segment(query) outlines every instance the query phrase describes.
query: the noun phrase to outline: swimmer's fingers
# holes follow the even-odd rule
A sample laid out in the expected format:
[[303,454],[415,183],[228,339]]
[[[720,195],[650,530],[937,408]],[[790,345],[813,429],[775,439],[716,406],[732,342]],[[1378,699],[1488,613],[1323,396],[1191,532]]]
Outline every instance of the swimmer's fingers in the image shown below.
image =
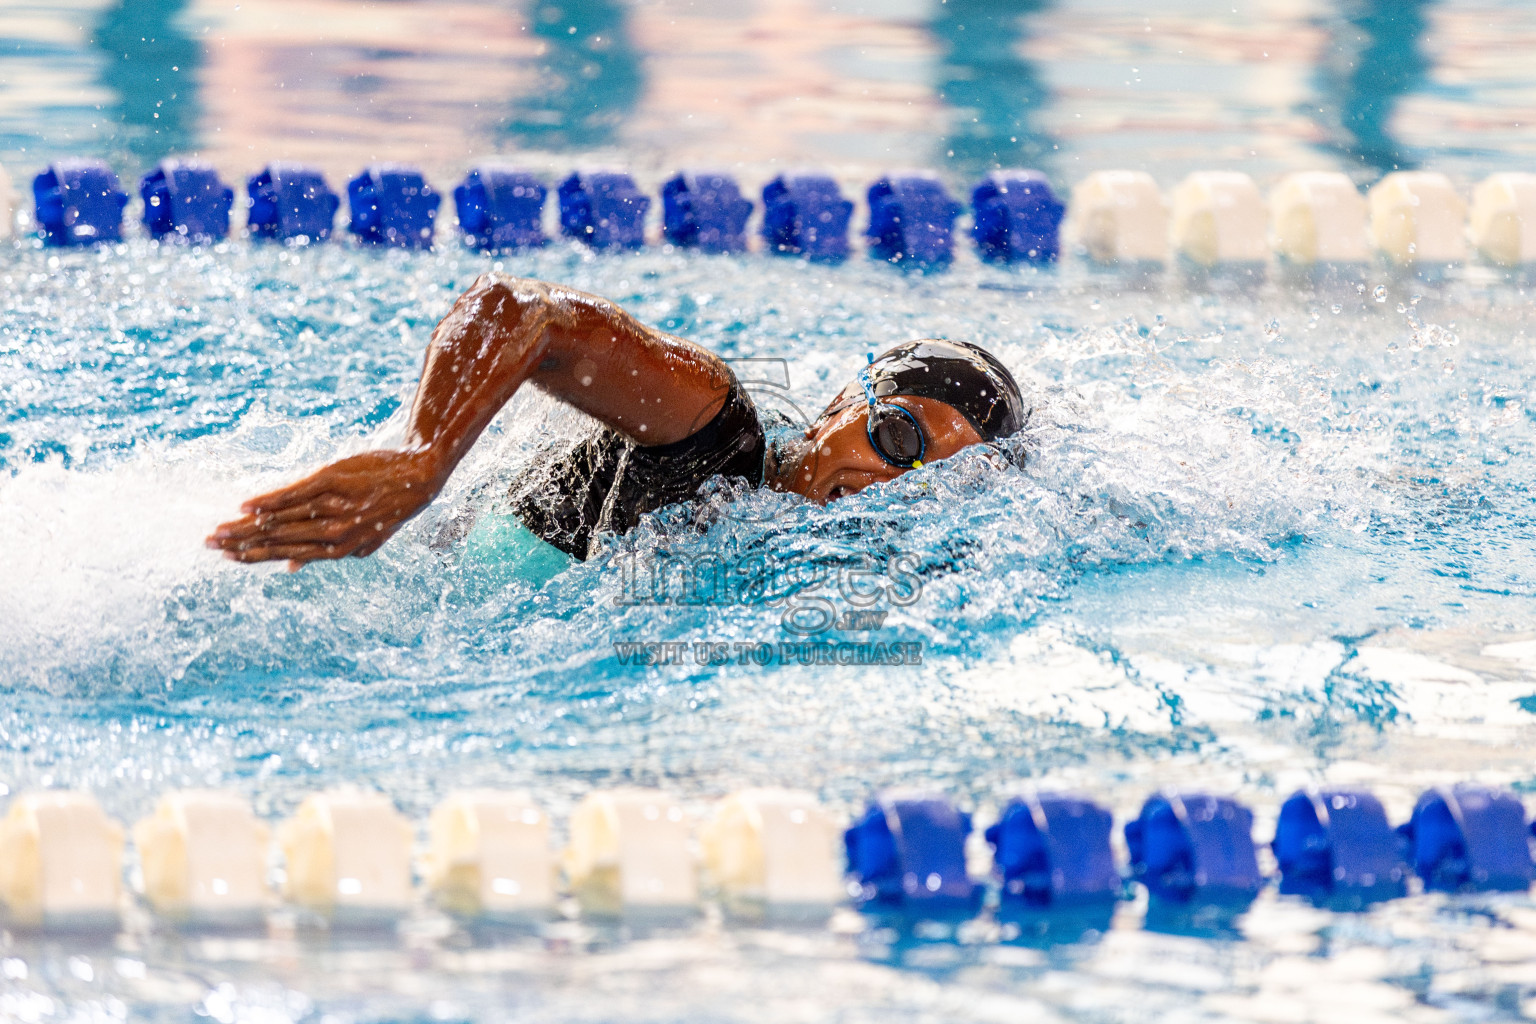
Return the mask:
[[342,516],[322,516],[279,522],[263,521],[262,517],[252,517],[223,526],[208,538],[209,546],[228,551],[280,547],[296,544],[317,544],[344,545],[350,548],[376,540],[379,545],[394,532],[395,523],[382,518],[359,515]]
[[301,505],[327,495],[332,495],[343,500],[364,498],[383,484],[388,485],[411,464],[412,456],[406,453],[378,451],[348,457],[326,466],[297,482],[251,498],[242,504],[242,511],[255,514],[271,514]]
[[282,559],[301,564],[316,560],[341,557],[327,552],[317,545],[288,545],[286,546],[256,546],[224,549],[223,555],[228,560],[247,564],[251,564]]
[[239,519],[226,522],[221,524],[204,539],[207,547],[219,549],[239,544],[262,533],[262,528],[255,516],[248,515]]
[[340,559],[352,554],[357,545],[342,543],[293,543],[224,549],[224,557],[230,560],[245,563],[254,563],[276,560],[286,560],[292,563],[304,564],[312,561]]
[[355,534],[359,540],[366,538],[367,534],[375,532],[371,524],[366,527],[355,516],[344,519],[317,519],[270,525],[256,532],[231,541],[237,546],[278,546],[297,543],[342,544]]
[[249,515],[238,519],[223,523],[204,539],[209,548],[224,549],[231,549],[251,546],[269,541],[281,524],[275,524],[265,517],[256,515]]
[[249,514],[272,514],[328,493],[332,489],[333,476],[329,466],[308,477],[288,486],[253,497],[242,503],[241,510]]
[[269,510],[265,507],[247,517],[263,528],[290,523],[331,519],[356,513],[360,502],[325,492],[317,497],[284,507]]
[[[242,542],[258,537],[277,537],[285,535],[283,528],[289,524],[313,524],[316,530],[332,531],[338,529],[344,530],[367,518],[366,513],[360,514],[360,502],[330,494],[324,494],[319,497],[275,511],[258,511],[225,523],[217,527],[207,539],[210,546],[224,546],[225,542]],[[305,530],[295,535],[307,539],[326,539],[333,534],[317,534],[312,530]]]

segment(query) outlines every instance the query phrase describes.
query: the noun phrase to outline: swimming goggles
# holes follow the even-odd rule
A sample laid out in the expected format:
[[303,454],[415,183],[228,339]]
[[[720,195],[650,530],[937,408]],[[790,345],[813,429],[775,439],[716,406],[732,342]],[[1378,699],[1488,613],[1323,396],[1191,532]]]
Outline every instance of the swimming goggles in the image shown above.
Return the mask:
[[867,365],[859,374],[858,380],[863,389],[868,405],[866,425],[867,435],[874,450],[889,464],[906,469],[921,468],[926,450],[925,435],[916,417],[906,408],[877,398]]

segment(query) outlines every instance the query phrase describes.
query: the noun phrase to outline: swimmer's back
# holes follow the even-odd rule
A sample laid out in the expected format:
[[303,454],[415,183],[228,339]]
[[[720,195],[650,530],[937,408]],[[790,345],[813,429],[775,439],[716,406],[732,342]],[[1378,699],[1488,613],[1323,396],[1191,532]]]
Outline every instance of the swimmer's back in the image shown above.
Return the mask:
[[628,533],[643,515],[665,506],[692,500],[706,481],[717,475],[742,479],[755,487],[763,485],[766,439],[754,404],[732,376],[728,397],[712,420],[680,442],[656,446],[641,446],[607,426],[575,444],[545,452],[513,483],[512,510],[534,535],[579,560],[589,557],[594,536],[603,532]]

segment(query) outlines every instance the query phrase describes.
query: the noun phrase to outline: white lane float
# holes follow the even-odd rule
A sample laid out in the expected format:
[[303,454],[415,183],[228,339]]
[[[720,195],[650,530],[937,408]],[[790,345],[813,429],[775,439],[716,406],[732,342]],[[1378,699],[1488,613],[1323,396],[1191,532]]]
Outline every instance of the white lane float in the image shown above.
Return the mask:
[[666,793],[650,789],[615,789],[589,793],[574,809],[570,823],[570,843],[565,854],[565,872],[572,891],[587,910],[598,915],[616,916],[652,912],[674,912],[694,907],[698,900],[698,880],[687,818],[681,806]]
[[524,792],[464,791],[452,793],[434,810],[430,820],[430,845],[427,860],[427,881],[439,904],[449,911],[466,916],[515,917],[549,912],[555,901],[555,862],[551,851],[549,817]]
[[1072,231],[1093,260],[1103,263],[1165,262],[1168,255],[1168,209],[1156,182],[1145,172],[1119,170],[1094,172],[1074,187],[1069,212]]
[[1372,243],[1394,264],[1405,266],[1420,264],[1444,264],[1462,261],[1466,256],[1466,205],[1446,176],[1437,172],[1407,171],[1388,174],[1369,191]]
[[1266,235],[1266,213],[1262,197],[1251,176],[1237,171],[1208,171],[1191,173],[1173,192],[1172,241],[1177,252],[1197,265],[1208,268],[1223,264],[1252,264],[1265,262],[1269,253]]
[[1490,175],[1474,189],[1470,213],[1469,231],[1471,243],[1485,259],[1502,266],[1517,266],[1536,262],[1536,173],[1507,172]]
[[385,795],[353,789],[338,789],[306,798],[294,816],[280,826],[278,839],[286,860],[285,895],[297,905],[341,923],[371,923],[398,917],[410,909],[413,901],[411,862],[412,827]]
[[1368,229],[1368,204],[1349,177],[1341,172],[1312,171],[1289,174],[1271,192],[1269,203],[1272,240],[1276,255],[1294,265],[1363,263],[1369,260]]
[[0,901],[4,902],[11,924],[21,927],[112,927],[118,922],[123,862],[124,835],[122,827],[108,818],[92,795],[75,791],[45,791],[18,796],[0,825]]
[[844,897],[841,827],[809,793],[780,789],[748,789],[721,799],[711,820],[702,831],[705,866],[724,897],[732,903],[758,905],[770,911],[827,910]]
[[218,791],[183,790],[163,794],[153,814],[134,825],[133,837],[140,859],[145,899],[158,914],[172,920],[203,924],[240,924],[260,921],[268,905],[267,860],[270,830],[256,818],[248,802],[237,794]]

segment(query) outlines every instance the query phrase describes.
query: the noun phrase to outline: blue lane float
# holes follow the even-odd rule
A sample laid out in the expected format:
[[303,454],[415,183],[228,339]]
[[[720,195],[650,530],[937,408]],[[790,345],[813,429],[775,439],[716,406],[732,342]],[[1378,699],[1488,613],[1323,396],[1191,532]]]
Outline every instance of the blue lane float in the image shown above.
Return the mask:
[[752,202],[742,197],[735,179],[723,173],[682,171],[667,181],[662,188],[664,236],[671,244],[681,247],[693,247],[710,253],[730,253],[746,251],[745,225],[752,210]]
[[142,220],[151,237],[200,243],[213,242],[227,238],[234,191],[222,182],[213,166],[204,162],[165,159],[141,179],[139,189],[143,204]]
[[1154,795],[1145,802],[1137,819],[1125,824],[1124,833],[1129,850],[1132,876],[1143,883],[1154,897],[1174,903],[1241,905],[1252,901],[1262,885],[1252,834],[1252,812],[1228,798],[1195,793]]
[[330,237],[340,201],[319,170],[298,164],[275,161],[247,180],[248,207],[247,228],[254,237],[288,241],[302,239],[321,241]]
[[849,252],[848,227],[854,203],[842,197],[835,181],[829,175],[807,174],[780,175],[763,188],[764,213],[762,235],[770,252],[804,257],[817,261],[835,262],[846,258]]
[[972,232],[981,256],[985,261],[1001,263],[1024,262],[1055,262],[1059,257],[1059,230],[1066,206],[1056,197],[1044,175],[1032,170],[1006,170],[989,173],[971,192],[974,220]]
[[1359,905],[1406,896],[1409,870],[1402,855],[1402,842],[1389,823],[1382,805],[1372,794],[1356,789],[1327,788],[1297,791],[1281,806],[1272,847],[1281,872],[1280,893],[1306,896],[1316,901]]
[[998,821],[986,830],[985,838],[994,849],[994,864],[1001,883],[1001,900],[1006,907],[1010,902],[1033,908],[1060,908],[1113,901],[1120,895],[1122,884],[1110,843],[1113,820],[1110,812],[1087,800],[1061,795],[1030,794],[1012,798],[1003,809]]
[[1409,860],[1427,888],[1442,891],[1527,891],[1536,875],[1529,842],[1530,836],[1522,803],[1514,794],[1474,784],[1458,784],[1429,790],[1419,797],[1409,822],[1398,828],[1409,844]]
[[644,245],[644,222],[651,202],[627,173],[601,172],[574,172],[558,187],[560,222],[564,233],[598,250],[617,249],[638,249]]
[[962,207],[947,192],[938,178],[925,174],[882,177],[871,186],[868,193],[870,221],[867,231],[872,256],[895,263],[918,267],[941,267],[952,261],[952,226]]
[[351,215],[350,230],[361,242],[399,247],[425,249],[432,247],[434,223],[441,199],[418,170],[405,166],[384,164],[368,167],[348,183],[348,198]]
[[114,172],[104,162],[93,160],[62,160],[51,164],[33,179],[33,188],[37,219],[47,246],[68,246],[121,241],[122,214],[128,198]]
[[891,792],[876,796],[862,816],[843,834],[849,869],[860,888],[855,900],[867,909],[891,911],[910,915],[945,916],[970,914],[979,906],[979,888],[968,878],[964,847],[971,828],[970,816],[958,810],[950,800],[939,794]]
[[514,168],[494,166],[481,166],[470,171],[463,182],[455,188],[454,195],[459,222],[468,245],[485,250],[495,250],[540,247],[548,242],[542,227],[542,215],[548,192],[546,186],[532,173]]

